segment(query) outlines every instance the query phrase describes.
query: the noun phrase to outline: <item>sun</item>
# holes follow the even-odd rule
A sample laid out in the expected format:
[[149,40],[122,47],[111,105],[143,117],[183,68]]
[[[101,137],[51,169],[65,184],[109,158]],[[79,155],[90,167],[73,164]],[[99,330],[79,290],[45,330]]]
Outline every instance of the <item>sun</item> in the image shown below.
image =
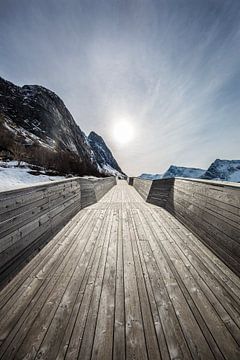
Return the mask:
[[114,140],[121,145],[127,144],[128,143],[133,140],[134,136],[134,128],[131,122],[124,120],[120,120],[113,125],[112,132]]

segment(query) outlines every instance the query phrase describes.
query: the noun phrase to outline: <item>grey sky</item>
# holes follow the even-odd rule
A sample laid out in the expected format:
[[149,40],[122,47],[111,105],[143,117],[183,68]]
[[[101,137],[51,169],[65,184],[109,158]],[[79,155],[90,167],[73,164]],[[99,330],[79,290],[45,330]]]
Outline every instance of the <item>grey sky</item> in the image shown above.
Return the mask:
[[[239,149],[240,127],[240,1],[220,0],[85,0],[0,0],[0,19],[1,23],[0,42],[0,75],[17,84],[39,84],[47,87],[54,91],[62,98],[82,130],[88,133],[93,130],[102,135],[111,148],[120,165],[128,174],[136,175],[142,172],[162,172],[171,164],[186,166],[206,167],[216,158],[240,159]],[[110,129],[115,120],[126,117],[130,119],[136,129],[135,139],[131,143],[121,146],[114,142]]]

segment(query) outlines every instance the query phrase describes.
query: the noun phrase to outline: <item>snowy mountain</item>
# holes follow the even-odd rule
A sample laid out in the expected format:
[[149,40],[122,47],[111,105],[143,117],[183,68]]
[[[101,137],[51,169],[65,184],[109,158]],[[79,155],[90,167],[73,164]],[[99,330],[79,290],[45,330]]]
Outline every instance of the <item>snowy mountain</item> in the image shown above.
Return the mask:
[[[101,168],[101,164],[99,164],[93,149],[92,149],[87,137],[76,123],[61,99],[53,92],[41,86],[35,85],[25,85],[21,87],[15,85],[10,82],[0,78],[0,127],[5,136],[0,139],[0,151],[11,153],[13,157],[20,151],[16,151],[16,143],[21,150],[23,159],[31,162],[35,159],[41,166],[49,162],[52,167],[58,165],[67,172],[72,172],[79,175],[94,175],[99,176],[112,174],[105,168]],[[13,138],[12,143],[9,138]]]
[[113,156],[111,151],[110,150],[107,146],[102,137],[92,131],[89,135],[88,138],[89,143],[95,155],[97,162],[100,166],[103,172],[110,173],[116,176],[121,176],[121,177],[125,175],[121,169],[117,162]]
[[176,177],[208,179],[209,180],[217,180],[235,182],[240,182],[240,160],[224,160],[216,159],[210,166],[207,170],[195,168],[179,167],[180,166],[171,165],[167,171],[163,175],[159,174],[150,174],[144,173],[139,176],[139,178],[150,180],[154,180],[164,178],[171,178]]
[[240,160],[224,160],[216,159],[210,166],[207,170],[207,171],[200,177],[204,179],[217,180],[221,180],[233,182],[240,182]]
[[142,175],[138,176],[143,179],[152,180],[156,180],[164,178],[173,178],[177,177],[192,178],[199,178],[204,174],[206,170],[195,168],[182,167],[173,165],[172,164],[164,174],[151,174],[143,173]]
[[172,178],[176,177],[193,178],[199,178],[204,174],[206,170],[201,169],[197,168],[179,167],[180,166],[171,165],[167,171],[163,174],[162,178]]
[[147,180],[157,180],[162,178],[162,174],[152,174],[144,173],[140,175],[139,178]]

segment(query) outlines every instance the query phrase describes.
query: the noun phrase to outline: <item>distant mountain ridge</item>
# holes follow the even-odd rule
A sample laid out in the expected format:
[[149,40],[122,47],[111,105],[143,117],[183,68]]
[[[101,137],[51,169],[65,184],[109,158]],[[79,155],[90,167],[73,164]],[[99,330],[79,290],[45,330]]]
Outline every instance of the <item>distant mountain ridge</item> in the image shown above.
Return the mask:
[[[102,167],[96,158],[99,158],[98,153],[95,154],[88,138],[76,123],[71,114],[61,99],[53,92],[39,85],[31,85],[17,86],[10,82],[0,77],[0,115],[1,127],[5,133],[5,138],[9,132],[9,138],[14,135],[14,142],[19,144],[23,148],[27,148],[26,155],[33,152],[34,148],[38,148],[44,153],[46,157],[55,159],[55,163],[62,157],[62,163],[69,162],[69,169],[80,175],[88,175],[104,176],[112,174],[106,166]],[[10,151],[14,155],[16,145],[10,144],[8,149],[6,143],[2,144],[2,139],[0,139],[0,148]],[[111,168],[115,161],[111,161]],[[38,154],[39,162],[42,162]],[[105,143],[105,149],[108,149]]]
[[163,174],[150,174],[144,173],[139,176],[139,178],[151,180],[166,178],[182,177],[185,178],[206,179],[211,180],[218,180],[234,182],[240,182],[240,160],[226,160],[216,159],[209,167],[207,170],[195,168],[182,167],[173,165],[171,165],[167,171]]
[[205,172],[205,170],[203,169],[195,168],[181,167],[173,165],[171,165],[167,171],[163,174],[162,178],[184,177],[187,178],[198,178],[202,176]]
[[204,174],[206,170],[197,168],[192,168],[176,166],[177,165],[171,165],[167,170],[167,171],[162,174],[148,174],[146,173],[139,176],[141,178],[151,180],[155,180],[165,178],[183,177],[188,178],[198,178],[200,177]]
[[144,173],[140,175],[139,178],[147,180],[157,180],[161,179],[163,175],[161,174],[152,174]]

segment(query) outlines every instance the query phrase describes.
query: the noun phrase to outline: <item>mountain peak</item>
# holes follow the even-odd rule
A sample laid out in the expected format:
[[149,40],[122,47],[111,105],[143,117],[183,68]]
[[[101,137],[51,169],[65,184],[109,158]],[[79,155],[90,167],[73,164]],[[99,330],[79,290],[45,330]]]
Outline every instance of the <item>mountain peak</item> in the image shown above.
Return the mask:
[[228,181],[239,182],[240,180],[240,160],[232,160],[216,159],[210,166],[205,173],[201,178],[205,179],[224,180]]
[[90,145],[94,152],[96,157],[96,159],[101,168],[109,172],[109,171],[114,175],[120,176],[124,176],[125,175],[118,164],[113,155],[111,151],[106,144],[102,137],[93,131],[91,131],[88,137],[88,142],[89,140]]
[[88,139],[92,141],[98,141],[100,143],[104,143],[105,145],[105,143],[102,137],[95,132],[93,131],[92,130],[88,136]]

